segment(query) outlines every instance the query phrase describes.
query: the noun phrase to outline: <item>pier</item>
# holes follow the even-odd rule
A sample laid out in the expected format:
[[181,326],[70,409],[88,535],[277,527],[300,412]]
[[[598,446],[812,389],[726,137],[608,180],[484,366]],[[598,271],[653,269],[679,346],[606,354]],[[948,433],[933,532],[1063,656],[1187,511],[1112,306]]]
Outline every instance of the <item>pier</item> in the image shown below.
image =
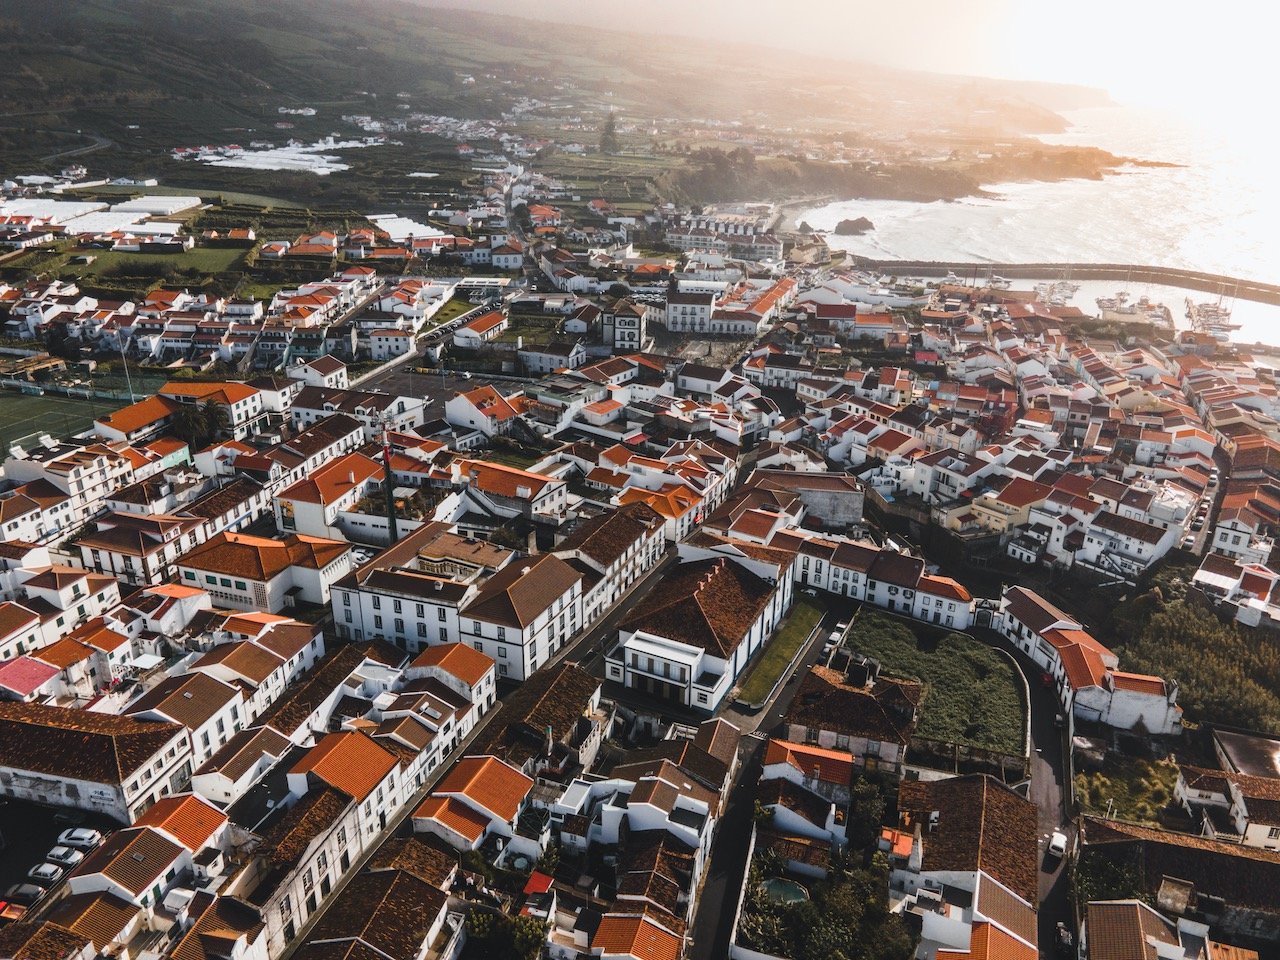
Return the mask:
[[850,260],[857,268],[901,277],[914,275],[941,276],[951,272],[980,286],[985,279],[994,274],[1009,279],[1055,280],[1066,277],[1079,281],[1107,280],[1128,284],[1158,284],[1280,306],[1280,284],[1276,284],[1185,269],[1133,264],[1047,262],[1043,263],[983,263],[959,261],[877,260],[851,255]]

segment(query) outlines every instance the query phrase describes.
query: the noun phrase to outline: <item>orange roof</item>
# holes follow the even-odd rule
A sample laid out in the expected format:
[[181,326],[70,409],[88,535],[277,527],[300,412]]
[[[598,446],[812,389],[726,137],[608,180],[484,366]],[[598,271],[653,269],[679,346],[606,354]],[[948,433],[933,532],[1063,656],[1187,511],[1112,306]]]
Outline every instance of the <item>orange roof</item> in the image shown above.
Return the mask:
[[583,407],[584,412],[596,414],[601,414],[608,413],[621,408],[624,405],[619,401],[612,399],[605,399],[588,404]]
[[602,918],[591,943],[592,951],[599,951],[603,957],[631,957],[637,960],[677,960],[683,949],[682,938],[660,926],[647,916],[629,916],[610,914]]
[[150,595],[163,596],[178,599],[193,597],[204,593],[202,589],[176,584],[162,584],[147,588],[146,592]]
[[63,638],[47,646],[31,652],[29,656],[62,670],[66,669],[75,664],[83,662],[91,658],[95,654],[93,649],[75,640],[68,638]]
[[159,422],[171,416],[180,407],[177,402],[158,396],[153,396],[125,407],[97,420],[100,424],[127,434]]
[[1115,689],[1162,696],[1166,695],[1166,687],[1162,678],[1155,676],[1113,671],[1111,675]]
[[411,667],[439,667],[471,686],[475,686],[494,668],[496,661],[482,652],[462,643],[451,643],[428,647],[412,662]]
[[135,826],[149,826],[167,833],[193,853],[200,851],[210,839],[228,820],[227,816],[195,794],[163,798],[155,803],[136,821]]
[[884,826],[881,833],[881,839],[889,844],[891,853],[896,856],[903,857],[909,857],[913,844],[912,836],[905,832]]
[[455,798],[434,795],[425,799],[413,814],[413,820],[426,819],[435,820],[473,843],[479,840],[490,822],[481,814]]
[[460,395],[464,397],[483,414],[499,422],[516,416],[518,412],[509,399],[500,394],[491,386],[482,386]]
[[484,334],[502,325],[507,319],[505,315],[499,311],[493,311],[479,315],[464,325],[464,329],[468,329],[478,334]]
[[1023,942],[1001,928],[989,922],[982,921],[972,924],[969,950],[937,949],[938,960],[1037,960],[1039,955],[1037,949]]
[[397,758],[363,733],[344,731],[327,735],[306,754],[289,773],[312,773],[329,785],[348,794],[359,802],[366,798],[397,764]]
[[[541,492],[548,484],[559,481],[549,476],[499,464],[476,460],[466,460],[459,463],[461,477],[468,479],[477,489],[489,493],[495,493],[501,496],[529,498],[534,492]],[[526,489],[532,492],[521,495],[521,489]]]
[[1081,644],[1073,644],[1059,649],[1059,655],[1064,667],[1068,683],[1077,690],[1101,685],[1107,670],[1101,657],[1096,651]]
[[439,785],[435,794],[461,794],[504,821],[511,822],[516,816],[522,803],[535,781],[492,755],[462,758]]
[[161,437],[144,444],[144,448],[162,456],[177,452],[189,446],[184,442],[177,439],[166,437]]
[[918,584],[918,590],[934,595],[967,603],[972,599],[971,593],[953,578],[924,574]]
[[66,636],[71,639],[105,652],[109,652],[117,649],[128,642],[128,637],[106,626],[104,618],[98,617],[87,622]]
[[674,488],[661,492],[655,492],[632,486],[618,495],[618,503],[623,506],[637,502],[645,503],[666,519],[677,519],[682,517],[695,507],[696,501],[693,494],[684,488]]
[[326,505],[336,502],[342,497],[363,486],[371,479],[378,476],[383,469],[379,463],[360,453],[353,452],[329,462],[312,472],[309,477],[302,479],[279,494],[278,498]]
[[242,383],[232,382],[185,383],[170,381],[162,386],[156,393],[163,395],[194,398],[200,400],[214,399],[221,403],[228,404],[239,402],[250,398],[260,393],[257,389]]
[[775,739],[769,739],[764,762],[765,766],[780,763],[787,763],[809,776],[815,776],[825,782],[848,784],[851,780],[853,765],[852,754],[848,751],[840,751]]

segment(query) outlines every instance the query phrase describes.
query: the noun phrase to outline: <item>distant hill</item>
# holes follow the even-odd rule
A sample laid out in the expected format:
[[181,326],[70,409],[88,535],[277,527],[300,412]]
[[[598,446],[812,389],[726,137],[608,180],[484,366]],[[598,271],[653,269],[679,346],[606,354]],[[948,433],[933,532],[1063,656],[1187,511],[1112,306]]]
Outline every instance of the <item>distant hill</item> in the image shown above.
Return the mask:
[[639,117],[714,118],[781,127],[805,118],[839,133],[947,130],[997,136],[1060,129],[1063,122],[1045,103],[1079,104],[1081,90],[951,77],[815,60],[758,48],[604,31],[385,0],[6,0],[0,7],[0,53],[8,67],[0,76],[0,153],[11,162],[29,162],[106,138],[116,159],[137,161],[181,143],[226,142],[224,131],[260,130],[283,107],[314,106],[330,120],[345,112],[387,114],[399,93],[416,110],[468,117],[492,117],[521,93],[589,112],[615,106]]

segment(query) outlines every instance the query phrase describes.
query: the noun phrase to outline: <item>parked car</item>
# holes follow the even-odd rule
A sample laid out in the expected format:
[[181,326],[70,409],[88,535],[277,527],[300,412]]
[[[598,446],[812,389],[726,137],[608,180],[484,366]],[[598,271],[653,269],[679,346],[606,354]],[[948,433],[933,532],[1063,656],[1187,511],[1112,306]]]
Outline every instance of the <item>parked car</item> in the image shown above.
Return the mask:
[[1185,549],[1193,549],[1195,546],[1197,538],[1193,535],[1188,535],[1182,539],[1181,546]]
[[55,884],[63,877],[65,870],[56,864],[45,862],[32,867],[27,874],[28,878],[43,886],[51,886]]
[[46,855],[46,861],[65,867],[72,867],[84,860],[84,853],[66,846],[59,845],[52,848]]
[[103,838],[100,832],[91,828],[79,827],[64,831],[58,837],[58,844],[80,850],[91,850],[100,844]]
[[21,883],[13,885],[7,889],[2,898],[12,904],[28,907],[35,905],[47,894],[47,889],[32,883]]
[[1048,852],[1052,857],[1060,858],[1065,855],[1067,843],[1067,838],[1065,834],[1060,831],[1054,831],[1051,836],[1048,846]]
[[1049,672],[1043,671],[1040,676],[1041,687],[1050,688],[1054,685],[1054,678]]
[[1191,528],[1192,530],[1197,532],[1203,529],[1205,522],[1204,517],[1200,516],[1192,521]]

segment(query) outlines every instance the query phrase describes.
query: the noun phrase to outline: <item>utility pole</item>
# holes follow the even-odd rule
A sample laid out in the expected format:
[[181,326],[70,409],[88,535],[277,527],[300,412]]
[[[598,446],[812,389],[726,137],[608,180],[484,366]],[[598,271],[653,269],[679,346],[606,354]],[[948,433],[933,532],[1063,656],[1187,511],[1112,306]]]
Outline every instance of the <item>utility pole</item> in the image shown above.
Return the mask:
[[390,437],[389,421],[384,419],[382,425],[383,429],[382,433],[384,464],[384,484],[386,500],[386,513],[388,522],[389,538],[389,546],[398,542],[398,534],[393,493],[394,489],[394,481],[392,467],[392,447]]

